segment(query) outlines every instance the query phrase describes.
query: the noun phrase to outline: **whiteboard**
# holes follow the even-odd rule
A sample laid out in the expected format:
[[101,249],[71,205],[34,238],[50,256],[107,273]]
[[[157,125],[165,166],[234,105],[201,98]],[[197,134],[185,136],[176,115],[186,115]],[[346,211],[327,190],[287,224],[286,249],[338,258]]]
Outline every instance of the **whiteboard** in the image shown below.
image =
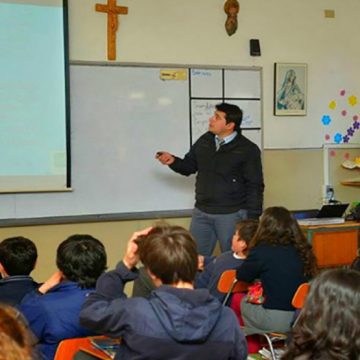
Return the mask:
[[218,69],[216,70],[196,68],[190,70],[190,75],[191,89],[190,93],[191,103],[191,141],[193,145],[201,135],[208,130],[209,119],[213,114],[215,110],[215,105],[223,101],[238,105],[243,112],[242,129],[249,129],[246,132],[250,139],[256,143],[261,150],[262,148],[262,141],[261,130],[262,126],[261,95],[261,72],[257,69]]
[[209,120],[210,117],[213,116],[215,109],[215,105],[222,101],[218,99],[214,100],[208,99],[201,100],[200,98],[195,100],[191,100],[191,134],[192,144],[194,144],[198,138],[208,130]]
[[262,139],[262,130],[260,129],[254,129],[248,130],[244,129],[243,131],[242,129],[242,134],[250,140],[256,144],[257,144],[260,149],[261,149]]
[[[210,117],[212,116],[215,110],[215,105],[219,103],[220,99],[193,99],[191,102],[191,133],[192,143],[195,143],[198,138],[207,131]],[[251,128],[256,128],[254,129],[258,135],[258,131],[261,127],[261,100],[226,100],[240,107],[243,111],[243,119],[241,127],[242,129]],[[253,131],[249,129],[245,132],[241,132],[251,140],[256,139],[255,142],[261,150],[262,146],[262,137],[251,133]]]
[[261,95],[261,71],[247,70],[239,71],[227,69],[224,72],[224,96],[227,98],[256,98],[260,99]]
[[[242,121],[241,128],[261,128],[261,101],[259,100],[229,100],[229,102],[239,106],[242,109],[243,113],[243,117]],[[228,101],[227,99],[225,100]]]
[[223,95],[222,80],[223,77],[221,69],[202,69],[196,68],[190,70],[191,80],[191,97],[210,97],[222,98]]
[[[155,152],[165,150],[182,157],[190,148],[190,99],[189,75],[185,79],[164,81],[160,79],[160,71],[168,68],[159,66],[147,67],[74,64],[70,66],[72,182],[72,192],[62,193],[51,193],[7,194],[1,195],[0,208],[0,219],[42,218],[51,217],[124,214],[139,218],[146,213],[160,212],[169,214],[173,212],[192,209],[194,202],[194,176],[185,177],[175,173],[155,160]],[[218,94],[218,86],[210,81],[213,87],[213,94]],[[261,132],[256,135],[261,140]]]

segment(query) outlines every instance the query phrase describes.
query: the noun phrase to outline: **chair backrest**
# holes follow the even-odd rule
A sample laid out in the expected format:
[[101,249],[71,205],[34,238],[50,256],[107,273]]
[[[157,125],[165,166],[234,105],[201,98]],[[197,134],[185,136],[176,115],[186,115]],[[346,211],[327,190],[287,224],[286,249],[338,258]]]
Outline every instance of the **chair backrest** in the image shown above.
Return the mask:
[[104,338],[104,336],[91,336],[93,337],[74,338],[62,340],[59,344],[55,355],[54,360],[73,360],[76,353],[80,350],[88,351],[94,355],[96,355],[100,359],[111,359],[101,351],[94,349],[89,339],[96,338]]
[[85,347],[87,346],[89,341],[88,338],[72,338],[70,339],[62,340],[59,344],[55,355],[54,360],[72,360],[77,351],[79,351],[81,347]]
[[217,288],[219,292],[224,293],[228,293],[230,290],[232,293],[239,292],[246,292],[250,284],[246,282],[242,281],[237,281],[236,278],[236,270],[227,270],[222,273],[218,282]]
[[[227,294],[224,303],[226,303],[229,296],[233,293],[242,292],[246,292],[251,284],[243,281],[237,281],[236,276],[236,270],[228,270],[223,272],[218,282],[217,288],[219,292]],[[304,283],[299,286],[294,295],[292,300],[292,304],[295,308],[300,309],[303,307],[309,290],[309,283]]]
[[219,292],[227,294],[223,302],[225,306],[229,298],[232,293],[242,292],[246,292],[247,291],[250,284],[246,282],[242,281],[238,281],[236,278],[236,270],[227,270],[222,273],[218,282],[217,289]]
[[304,305],[307,295],[309,291],[309,283],[304,283],[299,286],[294,295],[292,301],[292,306],[297,309],[302,309]]

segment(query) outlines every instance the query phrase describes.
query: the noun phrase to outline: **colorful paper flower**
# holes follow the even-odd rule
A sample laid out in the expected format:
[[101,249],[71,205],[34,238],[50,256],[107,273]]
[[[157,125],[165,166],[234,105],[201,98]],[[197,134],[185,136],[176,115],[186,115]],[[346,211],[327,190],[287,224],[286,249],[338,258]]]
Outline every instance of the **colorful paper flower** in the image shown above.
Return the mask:
[[329,125],[331,122],[331,117],[328,115],[323,115],[322,119],[322,123],[325,125]]
[[348,101],[351,106],[355,106],[356,105],[358,101],[357,102],[357,97],[353,95],[351,95],[350,97],[349,95]]
[[336,133],[334,137],[334,142],[337,143],[341,143],[341,142],[343,138],[341,134],[340,133]]
[[336,102],[337,101],[333,100],[329,103],[329,107],[332,111],[333,110],[336,108]]

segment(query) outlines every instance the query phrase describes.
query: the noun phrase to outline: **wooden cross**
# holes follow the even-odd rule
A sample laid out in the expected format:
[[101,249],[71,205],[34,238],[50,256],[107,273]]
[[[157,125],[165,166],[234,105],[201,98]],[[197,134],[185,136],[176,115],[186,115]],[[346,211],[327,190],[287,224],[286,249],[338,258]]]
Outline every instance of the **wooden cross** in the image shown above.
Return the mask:
[[118,14],[124,14],[124,15],[128,14],[128,7],[118,6],[117,7],[116,0],[107,0],[107,5],[101,4],[95,4],[95,10],[99,12],[103,12],[108,14],[107,30],[108,60],[116,60],[116,32],[118,28]]

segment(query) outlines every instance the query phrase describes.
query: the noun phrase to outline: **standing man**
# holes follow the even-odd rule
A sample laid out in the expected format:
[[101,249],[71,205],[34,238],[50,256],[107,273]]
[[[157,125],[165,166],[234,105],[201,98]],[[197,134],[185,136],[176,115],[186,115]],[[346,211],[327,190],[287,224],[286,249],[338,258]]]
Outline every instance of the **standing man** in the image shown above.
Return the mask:
[[156,157],[162,164],[167,165],[174,171],[186,176],[197,173],[195,193],[196,200],[191,222],[190,231],[197,241],[199,254],[207,256],[212,254],[218,238],[222,252],[230,250],[232,236],[235,231],[235,225],[240,220],[248,218],[257,218],[262,212],[264,186],[260,151],[257,146],[241,134],[240,126],[242,119],[242,111],[238,106],[226,103],[217,104],[214,114],[209,120],[209,131],[200,137],[183,159],[177,157],[167,152],[158,152]]

